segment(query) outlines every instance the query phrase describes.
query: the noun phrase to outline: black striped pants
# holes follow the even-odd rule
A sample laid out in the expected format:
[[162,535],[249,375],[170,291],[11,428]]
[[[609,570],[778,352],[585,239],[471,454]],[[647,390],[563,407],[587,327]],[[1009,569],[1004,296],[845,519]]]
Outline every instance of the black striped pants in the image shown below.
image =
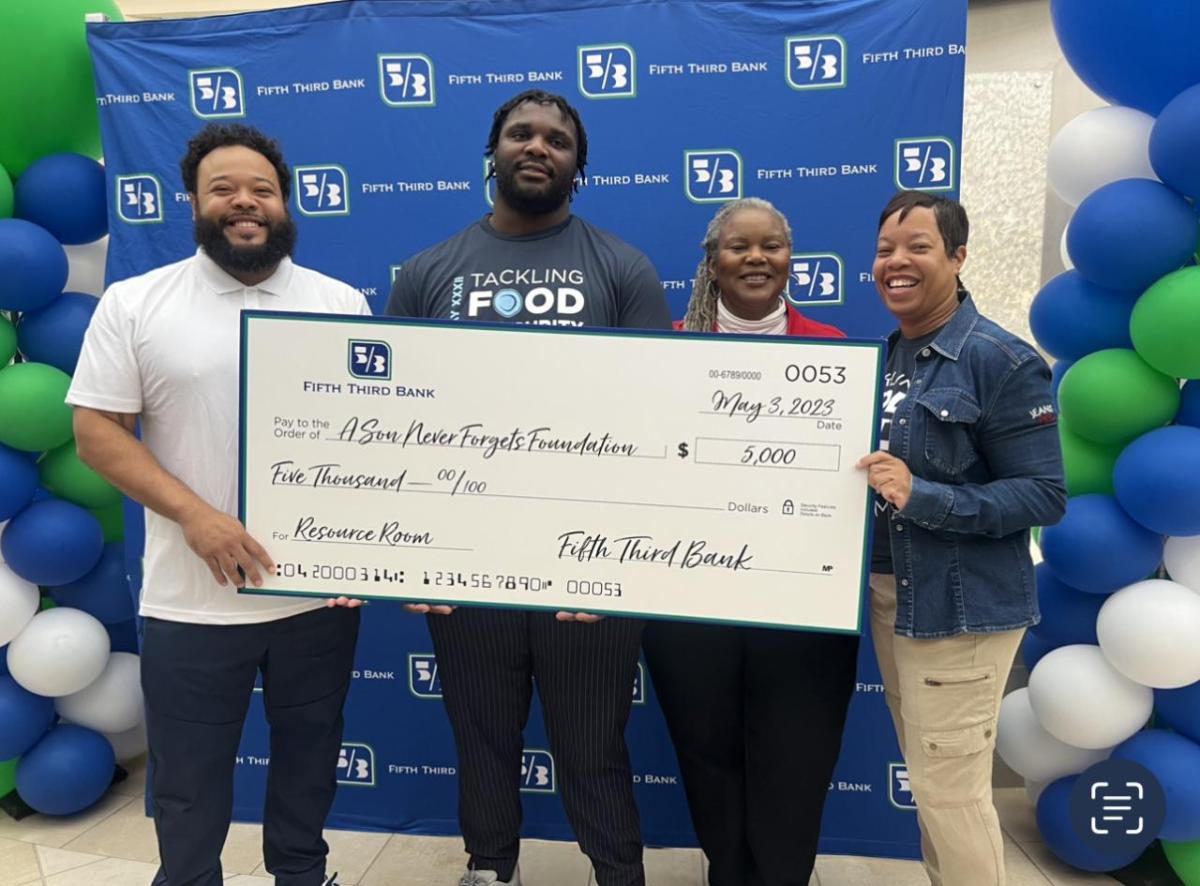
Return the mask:
[[498,871],[501,880],[509,879],[518,857],[522,814],[520,794],[523,737],[531,700],[532,678],[536,678],[551,749],[555,759],[563,804],[582,851],[592,860],[599,886],[644,886],[640,824],[632,788],[632,775],[624,737],[644,622],[635,619],[607,618],[592,624],[556,621],[554,613],[462,607],[448,616],[428,615],[446,705],[458,752],[459,819],[471,865],[478,869]]

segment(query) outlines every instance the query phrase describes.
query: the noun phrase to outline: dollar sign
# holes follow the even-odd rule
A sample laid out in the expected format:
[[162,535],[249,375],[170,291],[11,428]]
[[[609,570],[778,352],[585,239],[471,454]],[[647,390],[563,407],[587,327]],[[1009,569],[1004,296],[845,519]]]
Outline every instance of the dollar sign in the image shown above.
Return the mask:
[[685,442],[681,442],[678,447],[678,454],[680,458],[685,458],[689,455],[689,450],[687,445]]

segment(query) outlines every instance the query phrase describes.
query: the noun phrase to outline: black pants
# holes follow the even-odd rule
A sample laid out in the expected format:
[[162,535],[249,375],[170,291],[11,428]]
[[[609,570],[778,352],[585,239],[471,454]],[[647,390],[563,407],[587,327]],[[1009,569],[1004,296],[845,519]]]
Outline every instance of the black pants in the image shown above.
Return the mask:
[[343,732],[342,706],[349,686],[359,623],[358,610],[321,609],[274,621],[247,625],[203,625],[146,618],[141,664],[149,747],[150,791],[161,862],[152,886],[221,886],[220,856],[231,820],[235,758],[257,671],[262,671],[265,709],[270,729],[270,753],[263,831],[265,864],[280,886],[318,886],[324,882],[327,847],[321,833],[336,790],[336,769]]
[[855,684],[858,637],[771,629],[654,621],[645,628],[644,646],[652,680],[676,749],[694,828],[710,864],[709,886],[807,886],[815,861],[823,806],[839,751],[847,709]]
[[565,809],[582,851],[592,860],[599,886],[644,886],[639,815],[633,797],[631,770],[623,733],[629,716],[643,621],[611,617],[594,624],[556,621],[553,613],[461,607],[449,616],[429,615],[428,620],[442,682],[444,700],[458,751],[459,819],[471,865],[477,869],[497,871],[501,880],[508,880],[517,861],[522,813],[520,797],[523,730],[528,719],[533,677],[536,681]]

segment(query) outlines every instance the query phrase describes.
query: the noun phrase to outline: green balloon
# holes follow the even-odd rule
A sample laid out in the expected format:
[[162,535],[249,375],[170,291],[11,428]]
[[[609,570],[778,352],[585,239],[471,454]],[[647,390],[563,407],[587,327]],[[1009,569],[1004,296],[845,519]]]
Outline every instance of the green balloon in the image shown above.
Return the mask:
[[99,522],[102,528],[105,544],[124,540],[125,532],[122,502],[118,500],[115,504],[100,508],[89,509]]
[[1096,443],[1074,433],[1066,420],[1060,417],[1059,429],[1068,497],[1095,493],[1109,495],[1114,495],[1113,472],[1116,460],[1122,450],[1121,446]]
[[1200,840],[1178,843],[1161,840],[1162,846],[1166,856],[1173,870],[1186,886],[1200,886]]
[[0,312],[0,368],[5,367],[12,359],[17,349],[17,336],[14,325]]
[[79,459],[74,439],[45,454],[39,461],[39,471],[42,485],[59,497],[87,508],[102,508],[120,501],[120,492]]
[[56,368],[43,363],[31,363],[16,364],[0,370],[0,442],[15,449],[34,452],[56,448],[72,438],[72,410],[64,401],[71,381],[69,375]]
[[1131,315],[1130,330],[1135,349],[1146,362],[1159,371],[1175,378],[1200,379],[1200,267],[1188,267],[1159,278],[1138,300]]
[[57,603],[48,595],[44,595],[40,597],[39,611],[45,611],[50,609],[57,608]]
[[5,797],[15,789],[15,783],[16,771],[19,758],[14,758],[0,762],[0,798]]
[[86,41],[85,14],[92,12],[104,13],[112,20],[124,20],[114,0],[3,0],[0,9],[0,162],[15,179],[34,161],[47,154],[73,151],[98,158],[101,147],[91,60]]
[[12,216],[14,206],[13,189],[11,179],[4,167],[0,164],[0,218],[8,218]]
[[1072,432],[1093,442],[1109,445],[1124,445],[1144,433],[1169,423],[1177,414],[1180,402],[1179,385],[1175,379],[1152,368],[1135,351],[1127,349],[1105,349],[1085,356],[1073,364],[1063,377],[1058,393],[1061,416],[1067,419]]

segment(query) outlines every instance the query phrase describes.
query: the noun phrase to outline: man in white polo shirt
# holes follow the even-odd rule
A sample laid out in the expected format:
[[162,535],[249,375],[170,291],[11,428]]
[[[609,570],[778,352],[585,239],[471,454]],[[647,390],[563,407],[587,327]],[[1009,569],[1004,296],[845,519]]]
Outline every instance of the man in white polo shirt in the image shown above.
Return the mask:
[[[367,302],[354,288],[291,262],[296,233],[287,206],[291,176],[276,142],[250,127],[209,125],[190,141],[180,169],[192,206],[198,252],[190,258],[115,284],[104,294],[89,327],[67,401],[74,406],[75,439],[82,460],[146,509],[145,569],[140,613],[145,619],[141,666],[149,736],[150,784],[161,863],[153,886],[218,886],[222,880],[220,856],[231,818],[233,770],[243,722],[258,671],[262,673],[265,709],[271,732],[264,828],[264,859],[278,886],[328,886],[322,829],[335,793],[344,700],[349,686],[359,622],[355,601],[328,602],[237,593],[246,582],[257,587],[275,567],[267,551],[237,520],[239,314],[244,308],[369,315]],[[140,418],[142,440],[133,434]]]

